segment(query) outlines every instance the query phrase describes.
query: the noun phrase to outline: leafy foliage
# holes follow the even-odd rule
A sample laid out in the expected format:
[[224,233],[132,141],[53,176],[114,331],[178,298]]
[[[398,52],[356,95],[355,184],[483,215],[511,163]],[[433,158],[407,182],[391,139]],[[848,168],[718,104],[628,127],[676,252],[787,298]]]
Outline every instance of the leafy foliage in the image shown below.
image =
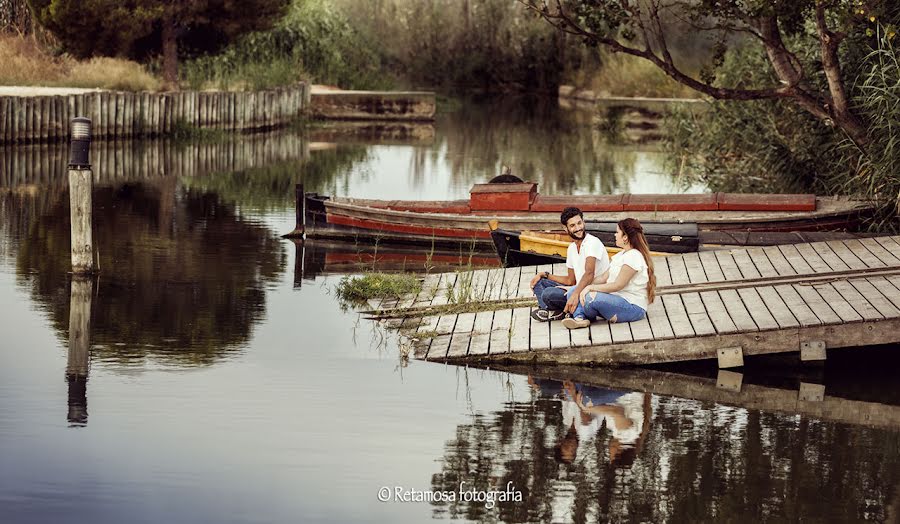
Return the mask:
[[218,50],[237,36],[248,31],[262,30],[283,14],[289,0],[246,0],[239,2],[224,0],[210,0],[202,2],[174,2],[162,0],[28,0],[38,21],[58,38],[66,51],[78,57],[101,55],[143,59],[159,54],[163,48],[164,25],[170,27],[184,55]]
[[198,88],[207,85],[261,89],[294,82],[303,76],[312,76],[317,83],[335,84],[352,89],[374,89],[387,87],[391,84],[383,73],[376,44],[368,40],[348,23],[347,19],[329,3],[322,0],[293,1],[286,15],[270,30],[247,33],[217,55],[201,57],[185,65],[185,78],[191,87]]

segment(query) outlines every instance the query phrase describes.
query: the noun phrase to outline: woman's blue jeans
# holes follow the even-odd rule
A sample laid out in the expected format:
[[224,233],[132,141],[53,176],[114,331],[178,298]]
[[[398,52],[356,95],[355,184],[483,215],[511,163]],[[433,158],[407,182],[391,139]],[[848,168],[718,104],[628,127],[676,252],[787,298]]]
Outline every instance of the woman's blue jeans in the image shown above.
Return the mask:
[[646,313],[644,309],[636,305],[632,304],[620,296],[608,293],[600,292],[588,292],[585,297],[585,306],[579,304],[572,316],[576,318],[582,317],[594,322],[599,316],[612,322],[630,322],[639,320],[645,317]]

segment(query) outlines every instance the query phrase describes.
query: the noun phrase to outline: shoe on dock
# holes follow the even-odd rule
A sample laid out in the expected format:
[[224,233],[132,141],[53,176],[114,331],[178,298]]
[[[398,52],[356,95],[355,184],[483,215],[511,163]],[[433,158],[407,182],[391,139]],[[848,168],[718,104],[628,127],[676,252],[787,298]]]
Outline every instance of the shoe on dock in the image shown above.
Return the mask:
[[540,322],[545,322],[549,321],[562,319],[566,314],[562,311],[552,311],[544,309],[536,309],[531,312],[531,318]]
[[590,321],[586,319],[578,317],[580,318],[565,318],[562,322],[563,326],[571,330],[572,329],[586,328],[590,325]]

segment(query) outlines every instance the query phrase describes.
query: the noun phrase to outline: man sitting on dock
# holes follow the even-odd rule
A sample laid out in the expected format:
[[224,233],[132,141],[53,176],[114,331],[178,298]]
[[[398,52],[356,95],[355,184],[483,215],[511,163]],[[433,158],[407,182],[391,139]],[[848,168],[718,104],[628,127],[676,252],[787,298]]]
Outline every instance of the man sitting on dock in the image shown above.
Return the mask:
[[530,284],[538,300],[539,308],[531,313],[532,318],[540,322],[562,319],[568,314],[572,314],[578,305],[579,295],[584,288],[594,282],[595,278],[605,273],[609,266],[609,256],[601,240],[585,231],[585,224],[581,210],[574,207],[567,207],[562,211],[560,219],[567,233],[574,240],[568,247],[566,261],[568,274],[564,276],[550,274],[546,271],[535,275]]

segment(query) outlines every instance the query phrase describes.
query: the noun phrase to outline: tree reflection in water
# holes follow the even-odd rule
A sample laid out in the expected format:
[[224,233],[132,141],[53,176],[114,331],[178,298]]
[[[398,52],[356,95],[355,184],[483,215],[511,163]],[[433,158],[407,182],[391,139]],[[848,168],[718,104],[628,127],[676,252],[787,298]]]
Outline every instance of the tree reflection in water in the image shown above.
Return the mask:
[[[493,510],[486,509],[483,502],[434,502],[434,516],[489,521],[577,521],[685,522],[735,520],[883,521],[892,517],[894,492],[900,484],[900,434],[887,430],[820,421],[804,417],[756,411],[693,400],[622,391],[621,397],[582,386],[528,379],[532,386],[532,399],[507,403],[502,411],[474,415],[469,423],[458,425],[454,439],[447,442],[440,472],[432,476],[432,490],[459,491],[460,481],[479,490],[502,489],[509,482],[523,494],[523,502],[499,502]],[[606,394],[610,409],[633,396],[624,412],[642,427],[629,443],[611,410],[586,416],[577,405],[580,393],[586,397]],[[577,450],[567,449],[574,439]]]
[[[177,364],[209,364],[246,343],[254,325],[263,318],[265,307],[265,284],[274,281],[286,267],[287,253],[274,232],[237,214],[234,205],[223,203],[216,194],[180,188],[176,177],[94,188],[94,240],[101,273],[94,291],[91,318],[92,357],[136,364],[148,357]],[[61,338],[67,338],[70,302],[69,208],[63,188],[53,195],[37,195],[32,206],[19,207],[7,225],[17,244],[16,270],[22,285],[29,286],[37,302],[45,306]]]

